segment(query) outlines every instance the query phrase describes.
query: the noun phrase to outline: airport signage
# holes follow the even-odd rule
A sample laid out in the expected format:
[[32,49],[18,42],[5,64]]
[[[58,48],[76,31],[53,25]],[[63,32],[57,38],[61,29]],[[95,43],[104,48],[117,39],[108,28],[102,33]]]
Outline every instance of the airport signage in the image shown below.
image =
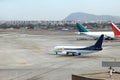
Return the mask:
[[120,62],[116,61],[102,61],[102,67],[111,67],[109,66],[114,67],[120,67]]

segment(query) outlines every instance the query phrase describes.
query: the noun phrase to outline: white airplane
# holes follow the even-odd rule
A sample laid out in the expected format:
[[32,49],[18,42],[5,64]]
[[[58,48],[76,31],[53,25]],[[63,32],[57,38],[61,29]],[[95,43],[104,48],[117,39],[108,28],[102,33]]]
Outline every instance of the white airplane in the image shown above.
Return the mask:
[[105,39],[108,40],[113,40],[115,37],[114,33],[112,31],[108,32],[90,32],[82,25],[78,23],[76,25],[80,33],[81,34],[82,34],[92,37],[96,39],[97,38],[101,35],[103,34]]
[[94,45],[86,47],[80,46],[58,46],[54,47],[54,50],[56,54],[64,54],[69,55],[67,54],[72,53],[73,56],[76,55],[86,54],[91,53],[98,51],[101,51],[102,50],[102,46],[104,35],[101,35]]

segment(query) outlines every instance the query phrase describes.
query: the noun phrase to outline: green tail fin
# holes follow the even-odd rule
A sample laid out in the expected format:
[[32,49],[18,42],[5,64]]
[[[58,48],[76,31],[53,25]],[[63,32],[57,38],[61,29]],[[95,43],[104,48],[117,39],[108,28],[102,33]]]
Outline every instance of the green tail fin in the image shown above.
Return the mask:
[[78,27],[79,32],[88,32],[88,30],[82,25],[78,23],[76,23],[77,29]]

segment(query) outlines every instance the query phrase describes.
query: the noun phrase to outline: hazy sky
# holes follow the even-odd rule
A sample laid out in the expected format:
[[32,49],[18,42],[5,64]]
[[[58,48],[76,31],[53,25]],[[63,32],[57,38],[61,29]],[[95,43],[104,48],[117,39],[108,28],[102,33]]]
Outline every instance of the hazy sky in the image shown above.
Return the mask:
[[63,19],[71,13],[78,12],[84,12],[99,15],[109,15],[120,16],[120,0],[0,0],[0,20],[61,20]]

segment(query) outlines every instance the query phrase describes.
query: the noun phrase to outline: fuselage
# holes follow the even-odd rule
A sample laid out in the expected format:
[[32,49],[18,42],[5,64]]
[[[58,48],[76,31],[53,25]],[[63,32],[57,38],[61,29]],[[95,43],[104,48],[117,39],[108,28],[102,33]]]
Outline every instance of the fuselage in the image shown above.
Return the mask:
[[93,53],[99,50],[94,50],[86,49],[86,46],[56,46],[54,49],[54,50],[56,53],[57,54],[67,54],[71,53],[75,55],[86,54]]
[[101,35],[103,34],[104,36],[104,38],[112,38],[110,39],[115,38],[114,33],[112,32],[81,32],[81,34],[84,34],[92,37],[97,38]]

